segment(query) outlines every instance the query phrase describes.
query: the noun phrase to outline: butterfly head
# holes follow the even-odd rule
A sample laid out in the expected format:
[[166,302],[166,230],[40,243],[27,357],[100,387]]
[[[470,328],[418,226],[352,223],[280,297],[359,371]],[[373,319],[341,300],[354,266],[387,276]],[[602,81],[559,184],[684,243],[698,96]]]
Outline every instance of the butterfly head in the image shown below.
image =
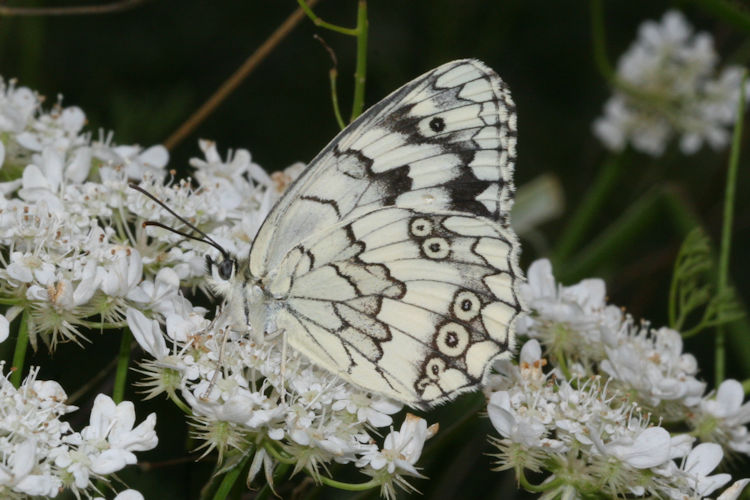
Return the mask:
[[148,221],[144,222],[144,226],[154,226],[159,227],[193,240],[200,241],[212,246],[218,250],[222,256],[220,261],[216,261],[209,255],[206,256],[206,261],[208,273],[212,276],[214,283],[214,288],[223,295],[227,295],[228,288],[236,274],[238,267],[237,260],[224,248],[209,236],[184,218],[175,212],[167,205],[152,194],[140,187],[134,184],[130,184],[130,187],[142,193],[157,203],[189,228],[193,232],[200,236],[173,228],[156,221]]
[[235,276],[237,269],[237,263],[236,259],[227,253],[222,255],[222,261],[215,261],[210,255],[206,255],[206,262],[208,273],[211,274],[214,279],[218,279],[224,281],[230,281]]

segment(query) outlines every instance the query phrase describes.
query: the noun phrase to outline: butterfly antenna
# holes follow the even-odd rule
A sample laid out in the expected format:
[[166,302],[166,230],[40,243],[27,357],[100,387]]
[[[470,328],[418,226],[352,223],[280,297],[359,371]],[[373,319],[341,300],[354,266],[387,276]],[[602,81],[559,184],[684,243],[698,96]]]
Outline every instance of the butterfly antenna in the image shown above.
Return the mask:
[[129,187],[136,190],[145,195],[166,210],[184,224],[194,231],[201,235],[201,238],[165,225],[156,221],[144,221],[143,226],[154,226],[162,228],[184,237],[209,244],[219,250],[223,257],[227,260],[231,258],[228,252],[214,240],[205,233],[192,224],[173,210],[162,201],[149,192],[137,185],[130,183]]

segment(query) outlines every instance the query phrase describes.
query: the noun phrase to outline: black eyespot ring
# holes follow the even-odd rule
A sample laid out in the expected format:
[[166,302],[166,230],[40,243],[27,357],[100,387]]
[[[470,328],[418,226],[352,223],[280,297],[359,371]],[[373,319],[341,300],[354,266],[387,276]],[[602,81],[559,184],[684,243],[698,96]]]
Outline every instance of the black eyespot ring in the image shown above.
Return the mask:
[[440,132],[445,129],[445,123],[442,117],[434,117],[429,123],[430,128],[435,132]]

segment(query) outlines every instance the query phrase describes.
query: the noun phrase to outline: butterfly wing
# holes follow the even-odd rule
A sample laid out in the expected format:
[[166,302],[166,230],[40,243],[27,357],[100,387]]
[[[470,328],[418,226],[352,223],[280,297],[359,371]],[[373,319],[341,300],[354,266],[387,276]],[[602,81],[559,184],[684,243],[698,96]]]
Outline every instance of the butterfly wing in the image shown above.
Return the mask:
[[249,263],[251,273],[258,278],[277,268],[284,255],[310,234],[330,227],[347,218],[384,206],[453,210],[480,215],[499,220],[507,228],[514,189],[512,175],[515,163],[516,129],[515,108],[508,89],[494,71],[477,60],[459,60],[442,65],[398,89],[368,110],[344,130],[315,158],[268,215],[254,241]]
[[384,207],[347,221],[304,242],[287,254],[271,287],[272,294],[286,296],[285,306],[276,317],[277,326],[287,332],[290,344],[316,363],[358,385],[414,406],[439,403],[478,386],[482,381],[493,358],[512,349],[513,339],[512,325],[519,311],[516,283],[520,274],[517,268],[516,241],[514,235],[492,220],[458,212],[421,212],[408,208]]
[[273,297],[282,297],[283,303],[274,310],[274,323],[285,331],[290,344],[319,365],[371,391],[387,395],[414,406],[439,403],[481,384],[492,359],[512,349],[514,320],[521,308],[515,288],[521,275],[517,265],[517,241],[508,224],[514,189],[512,179],[515,157],[515,113],[508,89],[494,72],[475,59],[449,62],[410,82],[367,111],[341,133],[320,153],[269,214],[254,242],[249,259],[249,274],[265,283]]

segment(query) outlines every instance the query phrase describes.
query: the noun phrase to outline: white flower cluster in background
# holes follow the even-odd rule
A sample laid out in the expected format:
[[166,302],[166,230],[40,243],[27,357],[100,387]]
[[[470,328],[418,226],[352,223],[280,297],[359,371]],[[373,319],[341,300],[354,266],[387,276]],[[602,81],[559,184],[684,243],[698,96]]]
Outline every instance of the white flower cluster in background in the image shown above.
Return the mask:
[[[330,463],[350,463],[368,477],[372,487],[380,487],[385,495],[394,496],[394,485],[409,489],[405,476],[420,476],[416,464],[426,440],[438,430],[415,416],[407,416],[399,431],[390,429],[401,406],[358,390],[316,367],[290,350],[282,360],[280,338],[256,346],[245,332],[230,331],[226,315],[194,304],[207,302],[205,256],[218,257],[217,249],[157,227],[143,228],[145,219],[190,232],[162,207],[127,185],[134,181],[237,256],[245,256],[262,221],[283,190],[305,167],[299,163],[271,176],[252,161],[249,151],[238,150],[223,160],[212,141],[200,141],[205,158],[191,160],[195,181],[166,182],[168,155],[163,147],[116,146],[110,136],[84,134],[85,114],[78,108],[56,104],[48,113],[41,108],[42,98],[30,89],[0,82],[0,301],[6,308],[0,316],[0,341],[15,341],[23,323],[35,350],[43,343],[53,350],[60,341],[90,342],[103,332],[118,332],[127,327],[152,359],[142,364],[140,385],[150,398],[165,392],[186,414],[206,453],[216,449],[220,456],[251,457],[250,480],[262,470],[268,482],[278,466],[293,466],[323,481]],[[54,497],[60,482],[42,492],[30,493],[18,485],[24,478],[16,472],[27,465],[31,445],[18,434],[19,442],[2,451],[0,484],[14,492]],[[93,430],[81,432],[80,451],[89,439],[107,440]],[[86,489],[78,476],[62,480],[66,488]],[[2,395],[0,413],[12,411],[15,399]],[[134,463],[132,452],[116,463]],[[56,446],[39,440],[33,446]],[[56,467],[79,467],[73,461]],[[146,448],[122,448],[122,453]],[[21,472],[37,474],[33,468]]]
[[[137,461],[134,452],[153,449],[158,441],[154,428],[157,415],[151,414],[140,425],[134,426],[136,417],[133,403],[123,402],[117,405],[108,396],[100,394],[96,397],[90,416],[90,424],[79,432],[75,432],[68,423],[61,420],[65,415],[75,411],[77,407],[64,404],[68,396],[57,382],[36,380],[38,369],[32,369],[20,388],[16,389],[4,375],[0,375],[0,497],[7,499],[35,497],[54,497],[65,488],[78,495],[96,492],[95,482],[108,476]],[[0,370],[4,372],[4,364],[0,362]]]
[[[521,286],[521,294],[531,312],[518,323],[518,332],[529,339],[522,348],[518,365],[503,360],[487,388],[489,417],[502,438],[493,440],[498,449],[498,469],[552,473],[545,483],[549,497],[579,495],[583,492],[598,492],[607,497],[642,496],[677,499],[706,497],[732,480],[728,473],[711,474],[727,454],[750,453],[750,438],[746,425],[750,420],[750,403],[743,403],[744,395],[740,382],[726,379],[716,392],[705,394],[705,384],[696,378],[698,368],[694,356],[683,352],[681,334],[666,328],[652,329],[646,324],[638,325],[618,307],[606,303],[604,282],[593,278],[568,287],[556,284],[549,261],[540,259],[529,266],[527,283]],[[748,479],[738,481],[719,496],[723,500],[737,499]]]
[[[710,34],[703,32],[695,34],[681,12],[671,10],[664,15],[661,22],[647,21],[641,25],[637,39],[621,57],[617,65],[615,94],[605,103],[604,114],[594,122],[594,133],[610,150],[622,151],[629,142],[636,150],[655,156],[661,155],[673,137],[679,137],[679,148],[685,154],[693,154],[707,142],[713,149],[721,149],[729,142],[729,130],[736,118],[744,69],[737,66],[727,66],[717,73],[718,57]],[[750,93],[750,84],[746,84],[745,94]]]

